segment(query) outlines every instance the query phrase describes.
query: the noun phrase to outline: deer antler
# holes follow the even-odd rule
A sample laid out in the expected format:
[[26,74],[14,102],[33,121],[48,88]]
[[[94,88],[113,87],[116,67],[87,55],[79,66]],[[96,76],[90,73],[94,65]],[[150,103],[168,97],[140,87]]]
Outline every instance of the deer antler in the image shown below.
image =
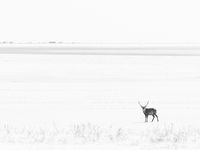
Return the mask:
[[142,106],[138,100],[138,104],[142,107]]
[[149,100],[145,106],[145,107],[149,104]]

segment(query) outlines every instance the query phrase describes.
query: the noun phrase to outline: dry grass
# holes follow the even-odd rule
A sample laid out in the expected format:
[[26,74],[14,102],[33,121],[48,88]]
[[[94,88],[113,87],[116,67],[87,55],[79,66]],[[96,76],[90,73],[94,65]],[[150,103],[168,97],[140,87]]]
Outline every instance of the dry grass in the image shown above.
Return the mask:
[[149,144],[153,145],[158,144],[168,146],[194,144],[200,146],[200,129],[188,126],[184,127],[179,126],[172,124],[140,124],[135,128],[134,126],[130,128],[109,126],[107,127],[101,127],[97,125],[87,123],[85,124],[78,124],[70,126],[67,126],[63,128],[59,128],[54,125],[50,128],[32,127],[28,127],[18,128],[7,125],[2,125],[0,128],[0,143],[17,143],[34,144],[38,143],[67,144],[76,144],[99,143],[113,143],[139,146],[142,145]]

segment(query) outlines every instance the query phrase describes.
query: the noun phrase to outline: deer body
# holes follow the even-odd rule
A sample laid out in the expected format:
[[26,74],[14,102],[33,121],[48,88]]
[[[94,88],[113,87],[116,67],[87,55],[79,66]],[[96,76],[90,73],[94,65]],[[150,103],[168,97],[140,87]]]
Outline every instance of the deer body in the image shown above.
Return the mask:
[[141,107],[145,116],[145,122],[148,122],[148,117],[150,114],[153,118],[152,121],[153,123],[153,121],[156,116],[158,122],[159,120],[157,114],[157,110],[153,108],[146,108],[149,102],[144,106],[142,106],[139,102],[139,104]]

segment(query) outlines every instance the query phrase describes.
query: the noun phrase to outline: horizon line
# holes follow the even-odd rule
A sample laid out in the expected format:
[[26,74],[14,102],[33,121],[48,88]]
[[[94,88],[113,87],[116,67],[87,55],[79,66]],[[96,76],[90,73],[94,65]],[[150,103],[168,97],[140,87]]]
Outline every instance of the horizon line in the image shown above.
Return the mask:
[[200,56],[200,43],[167,43],[169,44],[163,43],[113,43],[109,42],[105,43],[94,43],[78,42],[48,43],[50,42],[42,43],[1,43],[0,41],[0,54],[51,54],[84,55],[131,55],[154,56]]

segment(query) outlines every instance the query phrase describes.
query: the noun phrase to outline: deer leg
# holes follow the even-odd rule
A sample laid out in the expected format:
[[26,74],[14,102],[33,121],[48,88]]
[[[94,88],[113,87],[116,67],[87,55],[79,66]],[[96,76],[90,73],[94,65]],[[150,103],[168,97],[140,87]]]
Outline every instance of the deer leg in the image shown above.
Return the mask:
[[145,122],[148,122],[148,115],[145,115]]
[[157,123],[159,121],[158,117],[155,113],[155,115],[157,119]]
[[155,117],[155,115],[151,115],[153,116],[152,123]]

